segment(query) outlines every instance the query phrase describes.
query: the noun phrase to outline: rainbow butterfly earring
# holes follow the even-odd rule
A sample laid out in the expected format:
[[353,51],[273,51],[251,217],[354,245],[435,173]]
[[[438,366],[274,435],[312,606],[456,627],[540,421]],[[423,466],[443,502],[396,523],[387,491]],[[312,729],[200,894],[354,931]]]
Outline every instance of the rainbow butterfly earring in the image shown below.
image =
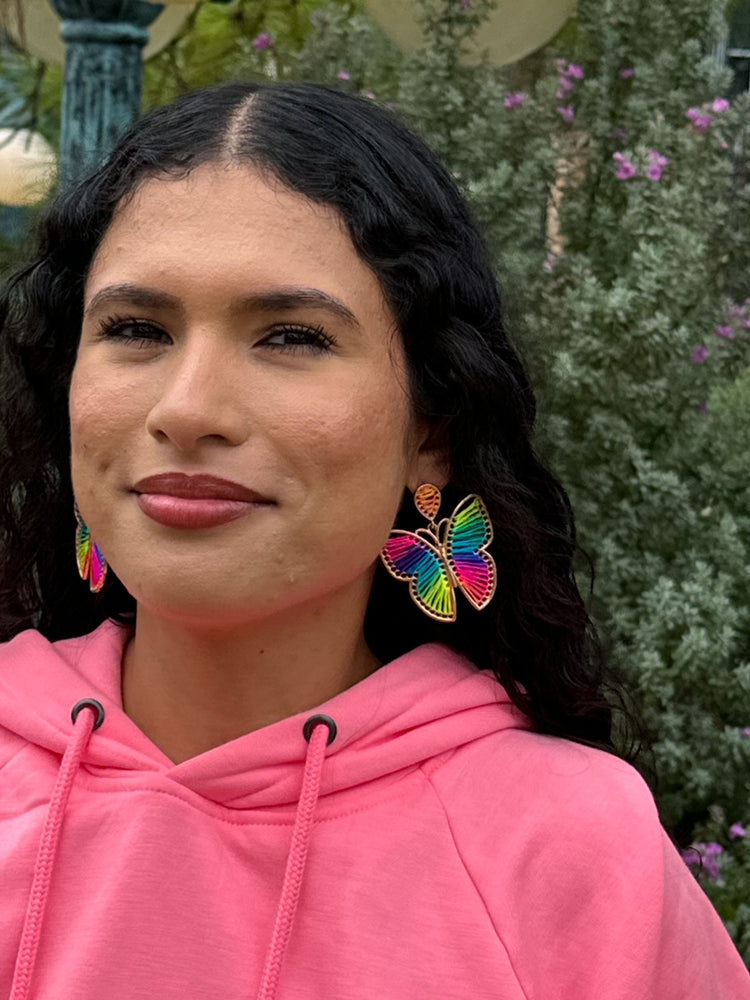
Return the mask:
[[382,561],[391,575],[400,580],[408,581],[410,596],[425,614],[438,621],[453,622],[456,618],[456,589],[460,590],[475,609],[483,610],[495,594],[497,576],[496,563],[486,550],[493,537],[493,529],[485,504],[478,495],[473,494],[463,498],[450,517],[436,522],[442,499],[440,490],[433,484],[420,485],[414,495],[415,506],[428,522],[428,528],[420,528],[415,532],[393,529],[381,553]]
[[79,574],[82,579],[89,581],[90,590],[95,593],[100,591],[104,585],[107,573],[107,563],[101,550],[92,538],[90,530],[84,521],[76,503],[74,503],[74,510],[77,523],[75,542],[76,559]]

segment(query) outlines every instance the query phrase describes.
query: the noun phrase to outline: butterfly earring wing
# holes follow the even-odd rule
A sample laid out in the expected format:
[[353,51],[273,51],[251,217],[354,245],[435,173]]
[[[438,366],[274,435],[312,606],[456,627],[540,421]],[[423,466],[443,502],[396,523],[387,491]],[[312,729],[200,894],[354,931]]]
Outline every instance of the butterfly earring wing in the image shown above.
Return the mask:
[[82,520],[76,511],[77,522],[78,521],[75,538],[75,546],[77,566],[80,577],[85,580],[88,578],[91,565],[92,545],[91,533],[88,527]]
[[482,610],[488,605],[495,592],[497,580],[496,566],[493,558],[486,550],[493,538],[492,524],[484,502],[476,495],[471,495],[462,500],[449,520],[445,535],[445,550],[450,568],[460,589],[476,610]]
[[97,543],[92,541],[89,573],[90,587],[91,591],[95,593],[99,592],[102,588],[106,579],[107,565],[103,554]]
[[381,557],[388,571],[397,579],[408,581],[410,594],[415,603],[429,616],[438,621],[453,622],[456,618],[456,607],[455,592],[442,555],[438,548],[421,534],[394,529],[381,552]]
[[100,548],[92,539],[90,530],[83,520],[76,506],[75,511],[77,523],[75,542],[76,559],[79,575],[84,580],[89,580],[91,591],[96,593],[102,589],[106,578],[107,568],[104,556]]

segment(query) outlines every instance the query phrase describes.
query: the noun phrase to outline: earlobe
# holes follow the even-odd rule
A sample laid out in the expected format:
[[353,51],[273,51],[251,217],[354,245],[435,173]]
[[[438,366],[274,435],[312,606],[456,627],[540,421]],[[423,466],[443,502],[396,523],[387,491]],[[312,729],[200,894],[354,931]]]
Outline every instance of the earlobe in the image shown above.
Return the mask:
[[435,485],[442,491],[450,481],[451,475],[450,466],[443,449],[426,449],[420,451],[413,464],[413,470],[407,481],[407,488],[414,494],[421,484],[429,483]]
[[442,490],[451,480],[451,468],[446,441],[445,428],[437,424],[419,420],[416,444],[406,483],[406,486],[413,495],[421,484],[430,483]]

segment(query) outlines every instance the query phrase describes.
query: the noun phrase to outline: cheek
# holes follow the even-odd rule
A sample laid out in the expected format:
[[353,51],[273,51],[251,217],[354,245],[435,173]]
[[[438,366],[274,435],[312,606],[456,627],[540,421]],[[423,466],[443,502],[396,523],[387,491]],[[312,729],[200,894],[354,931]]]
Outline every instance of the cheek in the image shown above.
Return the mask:
[[392,464],[400,466],[406,457],[409,426],[409,413],[408,402],[398,387],[373,379],[341,387],[318,400],[317,404],[297,414],[297,426],[292,436],[300,442],[302,455],[309,454],[311,466],[322,460],[329,469],[371,468],[373,475],[380,466]]
[[102,475],[122,452],[128,429],[134,418],[134,399],[132,387],[110,386],[100,377],[90,377],[85,365],[77,365],[73,373],[69,397],[69,411],[73,483],[77,493],[83,480]]
[[295,424],[286,428],[285,440],[294,452],[289,456],[306,489],[305,504],[317,507],[314,522],[321,531],[335,531],[337,524],[341,530],[342,517],[351,530],[379,537],[391,528],[406,482],[409,459],[410,419],[408,402],[400,386],[391,379],[369,379],[358,385],[349,386],[316,401],[307,412],[298,412]]

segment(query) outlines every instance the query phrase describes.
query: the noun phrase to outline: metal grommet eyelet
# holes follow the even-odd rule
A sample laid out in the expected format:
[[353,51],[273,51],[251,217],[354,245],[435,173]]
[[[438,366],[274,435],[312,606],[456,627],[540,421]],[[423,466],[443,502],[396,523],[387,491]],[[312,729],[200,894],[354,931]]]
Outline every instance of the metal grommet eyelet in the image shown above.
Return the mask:
[[105,710],[103,706],[98,700],[91,698],[87,698],[79,701],[75,704],[71,712],[71,717],[74,725],[82,709],[87,707],[96,710],[97,717],[93,727],[94,730],[98,729],[102,724],[105,718]]
[[327,745],[331,745],[337,736],[337,725],[332,717],[322,714],[317,714],[309,718],[305,723],[303,729],[303,735],[308,744],[314,730],[317,725],[323,725],[327,726],[329,733],[327,741]]

